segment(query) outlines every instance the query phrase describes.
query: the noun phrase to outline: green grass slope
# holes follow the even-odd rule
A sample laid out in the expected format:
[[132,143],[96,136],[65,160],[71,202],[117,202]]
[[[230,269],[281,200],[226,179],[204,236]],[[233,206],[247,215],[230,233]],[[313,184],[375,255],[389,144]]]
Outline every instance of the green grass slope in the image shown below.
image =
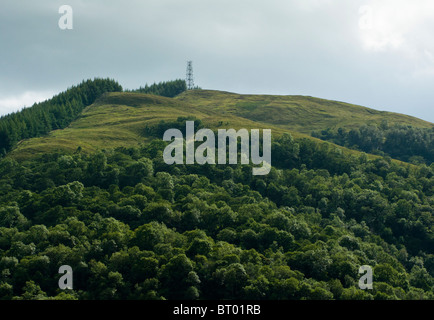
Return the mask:
[[288,130],[308,134],[315,130],[337,127],[344,127],[351,128],[370,123],[380,124],[385,119],[391,124],[395,123],[427,128],[434,126],[434,124],[408,115],[376,110],[352,104],[306,96],[249,95],[245,95],[227,92],[207,90],[194,90],[182,93],[176,99],[201,108],[210,108],[224,115],[234,115],[258,122],[269,124]]
[[[46,136],[22,141],[9,155],[19,160],[28,158],[41,153],[56,152],[74,152],[79,147],[85,152],[91,152],[101,149],[136,146],[148,142],[151,137],[144,136],[144,128],[155,124],[163,120],[175,120],[179,117],[193,116],[202,121],[205,127],[213,129],[224,128],[271,129],[274,136],[288,131],[295,137],[310,137],[311,131],[336,126],[355,126],[372,122],[379,123],[385,119],[392,123],[403,123],[418,127],[430,127],[434,124],[410,116],[380,111],[349,104],[309,97],[297,96],[248,95],[208,90],[194,90],[185,92],[175,98],[168,98],[152,95],[127,92],[106,93],[93,104],[85,109],[77,120],[65,129],[53,131]],[[338,147],[349,153],[357,152]]]

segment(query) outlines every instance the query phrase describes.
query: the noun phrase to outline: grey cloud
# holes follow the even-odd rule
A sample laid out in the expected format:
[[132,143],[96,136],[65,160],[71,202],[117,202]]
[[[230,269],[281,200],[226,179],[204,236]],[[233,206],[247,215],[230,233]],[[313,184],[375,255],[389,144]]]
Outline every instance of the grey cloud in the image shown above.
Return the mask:
[[[434,112],[431,107],[434,74],[415,75],[411,67],[412,59],[400,52],[367,52],[363,50],[358,29],[359,7],[363,2],[335,0],[324,1],[308,0],[298,1],[264,0],[206,0],[86,1],[82,0],[54,1],[21,1],[3,0],[0,15],[0,99],[11,96],[19,96],[28,91],[60,91],[87,78],[98,76],[116,78],[125,88],[135,88],[146,83],[184,77],[186,60],[193,60],[196,84],[206,88],[246,93],[303,94],[344,101],[376,108],[410,114],[434,121]],[[61,31],[57,26],[59,5],[70,4],[74,10],[74,30]],[[430,61],[431,46],[427,44],[417,50],[429,49],[425,59],[418,62],[423,70],[428,70],[434,61]],[[427,37],[431,33],[420,26],[420,36]],[[432,24],[425,26],[432,31]],[[417,96],[417,107],[413,105]]]

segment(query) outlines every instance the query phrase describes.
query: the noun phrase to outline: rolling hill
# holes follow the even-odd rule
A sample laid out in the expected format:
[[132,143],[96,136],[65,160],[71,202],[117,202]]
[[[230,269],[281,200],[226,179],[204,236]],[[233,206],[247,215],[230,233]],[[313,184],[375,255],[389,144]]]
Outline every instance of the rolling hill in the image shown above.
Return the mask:
[[[357,129],[370,124],[404,124],[416,132],[402,130],[397,138],[415,137],[426,143],[422,149],[431,151],[433,124],[415,118],[344,103],[309,97],[293,96],[244,95],[210,90],[195,90],[184,92],[173,98],[135,92],[112,91],[120,88],[114,83],[108,87],[95,86],[106,93],[96,95],[92,81],[79,89],[77,95],[65,94],[60,97],[88,98],[92,101],[73,109],[67,98],[57,104],[52,101],[29,111],[30,116],[20,114],[4,119],[1,134],[14,142],[0,161],[0,268],[4,276],[0,281],[0,299],[29,300],[37,299],[82,300],[361,300],[434,300],[434,165],[414,162],[410,164],[379,155],[367,155],[310,136],[311,131],[343,127],[358,130],[362,139],[370,140],[369,132]],[[164,144],[160,139],[167,128],[182,128],[187,119],[194,119],[205,128],[260,128],[272,130],[272,167],[268,175],[252,175],[253,164],[187,164],[167,165],[162,158]],[[59,291],[59,268],[70,265],[74,275],[74,290]],[[371,268],[370,289],[360,287],[360,266]],[[410,150],[405,141],[395,149]],[[41,112],[44,106],[51,106],[51,112]]]
[[226,92],[206,90],[188,91],[176,97],[177,99],[202,108],[208,107],[219,113],[234,115],[257,122],[275,126],[283,129],[306,134],[310,134],[314,130],[320,130],[338,126],[351,128],[369,123],[380,124],[383,119],[391,123],[406,124],[418,127],[429,128],[434,127],[432,123],[409,116],[390,112],[376,110],[352,104],[306,96],[249,95],[244,95]]
[[20,141],[17,147],[9,154],[15,159],[24,159],[42,153],[55,151],[74,152],[79,146],[85,153],[101,149],[136,146],[144,143],[152,138],[144,134],[145,127],[155,125],[163,120],[168,121],[183,117],[192,116],[202,121],[204,126],[212,129],[223,128],[272,129],[274,137],[288,131],[296,138],[316,139],[309,136],[312,131],[340,126],[351,128],[371,123],[380,124],[384,119],[391,123],[405,124],[421,128],[431,128],[434,124],[406,115],[381,111],[346,103],[303,96],[246,95],[210,90],[189,90],[173,98],[130,92],[115,92],[105,93],[91,105],[84,109],[80,116],[65,129],[52,131],[46,136]]

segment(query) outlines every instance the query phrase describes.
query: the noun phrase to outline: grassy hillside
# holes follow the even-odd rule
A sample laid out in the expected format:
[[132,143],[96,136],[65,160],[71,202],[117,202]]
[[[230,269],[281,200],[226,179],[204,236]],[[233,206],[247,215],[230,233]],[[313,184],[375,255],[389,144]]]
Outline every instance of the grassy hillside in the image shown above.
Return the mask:
[[305,96],[248,95],[208,90],[199,90],[197,91],[188,91],[181,94],[176,99],[201,108],[211,108],[223,115],[234,115],[258,122],[269,124],[292,131],[309,134],[314,130],[319,130],[338,126],[350,128],[364,124],[373,123],[380,124],[382,120],[386,120],[390,123],[396,123],[428,128],[433,127],[432,123],[413,117],[401,114],[375,110],[357,105]]
[[[272,129],[273,137],[285,132],[290,132],[295,138],[304,137],[312,139],[309,135],[312,130],[323,129],[339,125],[350,127],[372,122],[379,123],[385,119],[392,123],[403,123],[418,127],[432,127],[433,124],[410,116],[380,111],[349,104],[309,97],[295,96],[248,95],[206,90],[195,90],[185,92],[175,98],[168,98],[152,95],[128,92],[114,92],[105,94],[83,111],[80,117],[65,129],[53,131],[46,136],[21,141],[11,155],[17,159],[25,159],[37,154],[58,151],[74,152],[79,146],[85,153],[108,148],[137,146],[150,140],[144,134],[144,127],[154,125],[162,120],[175,120],[179,117],[193,116],[201,120],[206,128],[247,128]],[[342,149],[352,154],[356,151]]]

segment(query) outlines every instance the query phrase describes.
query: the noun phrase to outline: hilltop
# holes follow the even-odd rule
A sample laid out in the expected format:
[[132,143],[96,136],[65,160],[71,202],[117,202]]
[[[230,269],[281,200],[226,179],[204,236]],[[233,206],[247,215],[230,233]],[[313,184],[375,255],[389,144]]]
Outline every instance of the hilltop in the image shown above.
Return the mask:
[[180,117],[193,117],[201,121],[205,127],[213,129],[223,128],[272,129],[273,137],[288,132],[296,138],[316,139],[309,135],[314,130],[322,130],[339,126],[350,128],[358,127],[364,124],[379,124],[386,119],[390,123],[405,124],[420,128],[433,128],[432,123],[405,115],[377,110],[341,102],[303,96],[247,95],[211,90],[191,90],[184,92],[173,98],[134,92],[106,92],[81,112],[77,119],[61,130],[55,130],[44,136],[21,141],[10,155],[17,159],[24,159],[42,153],[57,151],[73,152],[79,148],[85,152],[91,152],[101,149],[121,147],[135,147],[156,138],[146,135],[145,128],[155,125],[162,121],[174,121]]
[[310,134],[314,130],[337,127],[343,127],[352,128],[368,123],[380,124],[384,120],[394,123],[411,125],[417,127],[430,128],[434,126],[432,123],[407,115],[377,110],[352,104],[307,96],[291,95],[248,95],[209,90],[199,90],[183,92],[175,99],[203,108],[207,107],[223,115],[230,114],[257,122],[269,124],[283,129],[306,134]]

